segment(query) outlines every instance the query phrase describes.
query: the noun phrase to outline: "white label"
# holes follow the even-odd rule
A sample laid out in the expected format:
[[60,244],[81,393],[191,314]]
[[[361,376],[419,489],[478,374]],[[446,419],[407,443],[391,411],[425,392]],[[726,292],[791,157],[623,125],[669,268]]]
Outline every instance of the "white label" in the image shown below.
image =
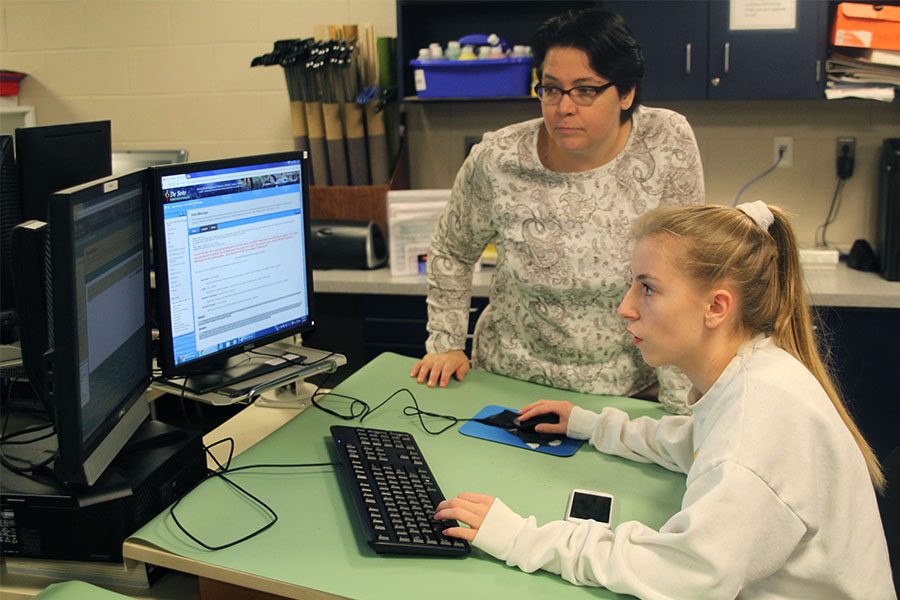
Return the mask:
[[797,0],[730,0],[729,25],[730,30],[783,30],[796,28]]
[[106,193],[117,190],[119,187],[118,180],[115,180],[104,183],[103,188],[103,192]]
[[426,84],[425,73],[423,69],[414,69],[415,87],[416,91],[424,91],[427,89]]
[[865,30],[852,30],[838,29],[835,34],[835,45],[844,46],[850,46],[870,48],[872,46],[873,32]]

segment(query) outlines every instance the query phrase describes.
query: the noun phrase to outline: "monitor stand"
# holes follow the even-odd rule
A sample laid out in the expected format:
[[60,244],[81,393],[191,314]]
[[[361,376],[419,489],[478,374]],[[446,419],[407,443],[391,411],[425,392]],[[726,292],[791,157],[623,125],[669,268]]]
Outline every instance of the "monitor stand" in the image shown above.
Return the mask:
[[256,405],[272,408],[297,409],[306,409],[311,403],[313,394],[318,390],[319,386],[312,384],[301,379],[288,384],[264,391],[256,401]]
[[201,373],[190,375],[184,379],[184,387],[193,393],[200,394],[236,387],[235,384],[268,374],[292,366],[300,365],[307,360],[305,356],[288,351],[270,358],[263,355],[256,355],[251,358],[244,354],[228,358],[213,364]]

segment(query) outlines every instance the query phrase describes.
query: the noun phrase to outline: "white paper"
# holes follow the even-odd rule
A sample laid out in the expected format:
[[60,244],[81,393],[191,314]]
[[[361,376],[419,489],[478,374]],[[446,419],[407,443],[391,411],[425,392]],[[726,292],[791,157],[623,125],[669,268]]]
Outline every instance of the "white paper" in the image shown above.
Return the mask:
[[796,28],[797,8],[797,0],[730,0],[729,29],[733,31],[746,30],[780,30]]

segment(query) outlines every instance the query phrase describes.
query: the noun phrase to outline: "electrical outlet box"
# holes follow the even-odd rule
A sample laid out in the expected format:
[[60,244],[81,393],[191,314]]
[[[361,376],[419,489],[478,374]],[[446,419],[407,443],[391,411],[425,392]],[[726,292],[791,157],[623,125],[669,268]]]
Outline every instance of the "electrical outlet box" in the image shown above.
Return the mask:
[[778,168],[784,168],[791,167],[793,163],[793,137],[779,136],[774,138],[773,147],[773,162],[779,158],[779,153],[782,148],[784,148],[784,153],[781,160],[778,164]]
[[838,137],[836,141],[836,174],[839,179],[845,180],[851,177],[853,173],[855,162],[855,138],[849,137]]
[[836,159],[845,156],[851,160],[855,160],[855,138],[851,137],[838,137],[836,140]]

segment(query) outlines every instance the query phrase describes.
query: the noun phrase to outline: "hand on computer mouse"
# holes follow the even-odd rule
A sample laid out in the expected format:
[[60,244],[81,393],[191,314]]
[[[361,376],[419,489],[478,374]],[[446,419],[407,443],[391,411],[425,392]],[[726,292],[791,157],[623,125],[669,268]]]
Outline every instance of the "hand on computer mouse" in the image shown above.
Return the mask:
[[574,406],[571,402],[565,401],[541,400],[520,408],[518,420],[524,425],[532,421],[531,430],[538,433],[557,434],[566,434],[569,417]]
[[524,420],[520,417],[516,418],[514,422],[517,428],[520,432],[533,433],[531,432],[542,433],[550,433],[541,429],[540,431],[536,430],[536,426],[543,424],[559,424],[559,415],[552,413],[546,413],[534,416]]

